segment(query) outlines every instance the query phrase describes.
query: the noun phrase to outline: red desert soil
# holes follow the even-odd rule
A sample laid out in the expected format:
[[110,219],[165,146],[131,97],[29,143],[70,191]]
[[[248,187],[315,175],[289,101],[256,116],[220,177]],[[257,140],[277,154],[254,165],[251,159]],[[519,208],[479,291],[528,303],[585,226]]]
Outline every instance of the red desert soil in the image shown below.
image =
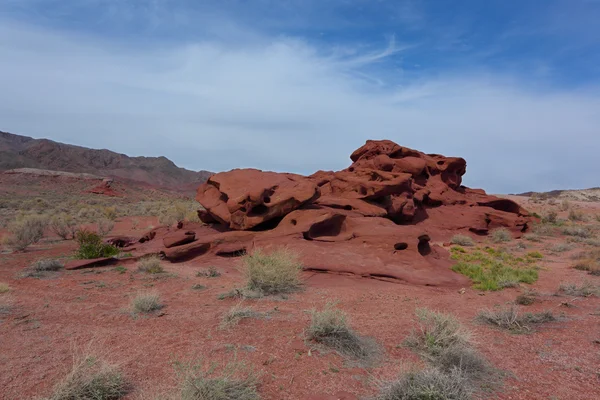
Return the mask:
[[[72,271],[63,270],[41,279],[17,277],[20,272],[38,258],[69,257],[76,247],[74,242],[50,238],[22,253],[0,253],[0,282],[7,283],[12,290],[0,296],[13,306],[7,314],[0,314],[0,399],[28,399],[49,394],[53,385],[67,373],[72,362],[73,350],[91,343],[108,359],[119,364],[134,388],[126,399],[159,393],[177,384],[173,362],[203,359],[221,365],[235,360],[242,361],[260,375],[260,392],[264,399],[352,399],[375,394],[377,381],[393,380],[400,372],[423,363],[414,352],[402,346],[402,342],[416,325],[414,314],[416,308],[425,307],[455,315],[476,334],[476,348],[497,368],[507,373],[504,384],[491,398],[506,399],[592,399],[600,397],[600,301],[598,297],[575,298],[555,295],[560,284],[587,280],[599,285],[600,278],[572,268],[572,256],[591,247],[576,242],[572,250],[558,253],[549,250],[553,245],[567,241],[565,236],[543,238],[538,242],[516,239],[502,245],[491,244],[487,237],[471,234],[478,244],[509,248],[517,255],[539,250],[544,256],[538,282],[496,292],[483,292],[470,288],[468,283],[463,287],[414,285],[398,280],[383,281],[350,274],[303,272],[304,289],[284,300],[268,297],[244,300],[244,304],[269,314],[269,318],[247,319],[228,329],[219,329],[221,318],[239,299],[218,300],[217,295],[243,285],[238,258],[212,256],[195,258],[177,263],[162,263],[168,273],[155,277],[137,272],[134,261],[122,261],[127,273],[115,271],[114,266]],[[384,349],[380,362],[371,368],[360,367],[332,352],[324,353],[304,343],[303,332],[310,320],[309,310],[321,307],[333,300],[349,315],[352,327],[361,334],[373,337]],[[557,321],[542,325],[530,334],[513,334],[476,323],[474,319],[482,309],[511,304],[526,287],[540,292],[539,301],[520,310],[534,312],[548,310],[564,316]],[[128,311],[130,299],[142,290],[153,290],[159,293],[166,306],[162,314],[136,318]],[[133,230],[131,217],[120,218],[110,236],[141,236],[143,230]],[[531,212],[543,213],[556,207],[544,202],[535,204],[530,198],[511,196],[513,200]],[[571,202],[571,206],[594,220],[600,213],[600,203]],[[217,278],[197,277],[196,273],[213,265],[223,274]],[[194,283],[208,286],[205,290],[192,290]],[[150,218],[140,226],[157,223],[155,218]],[[561,211],[558,218],[567,218],[568,211]],[[432,240],[443,251],[447,246]],[[518,243],[526,244],[526,249],[517,248]],[[560,306],[567,301],[572,307]]]

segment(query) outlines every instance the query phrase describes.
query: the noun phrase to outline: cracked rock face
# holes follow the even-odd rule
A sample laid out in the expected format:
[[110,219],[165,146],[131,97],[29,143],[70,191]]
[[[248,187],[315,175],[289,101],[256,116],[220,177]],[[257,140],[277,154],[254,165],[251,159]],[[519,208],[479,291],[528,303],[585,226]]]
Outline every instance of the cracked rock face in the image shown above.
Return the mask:
[[346,169],[338,172],[320,171],[310,176],[262,171],[254,169],[239,169],[216,174],[198,188],[196,199],[205,208],[198,213],[205,226],[183,226],[185,234],[161,233],[155,237],[168,236],[168,240],[150,240],[148,246],[157,246],[167,259],[177,261],[200,257],[236,257],[257,247],[268,248],[286,246],[299,251],[306,269],[353,274],[384,279],[399,279],[413,284],[454,286],[467,284],[466,278],[451,271],[448,252],[437,244],[460,232],[475,235],[487,235],[491,229],[506,227],[517,237],[527,230],[531,219],[528,213],[513,201],[487,195],[484,191],[470,189],[461,185],[467,167],[465,159],[424,153],[384,140],[369,141],[351,155],[352,164]]

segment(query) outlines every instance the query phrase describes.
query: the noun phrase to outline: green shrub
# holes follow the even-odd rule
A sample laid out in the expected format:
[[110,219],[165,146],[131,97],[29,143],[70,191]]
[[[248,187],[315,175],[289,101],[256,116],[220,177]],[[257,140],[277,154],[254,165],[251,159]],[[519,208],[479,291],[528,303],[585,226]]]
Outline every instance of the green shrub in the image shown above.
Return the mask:
[[156,256],[149,256],[143,258],[139,261],[137,265],[140,272],[144,272],[150,274],[164,273],[164,268],[162,267],[160,258]]
[[475,244],[474,240],[470,237],[471,236],[456,234],[458,235],[454,235],[451,239],[451,243],[454,244],[462,246],[474,246]]
[[115,246],[103,243],[101,237],[96,233],[85,230],[81,230],[76,233],[75,238],[79,244],[79,248],[74,256],[79,259],[91,259],[109,257],[113,257],[119,254],[119,250]]
[[8,227],[9,235],[4,239],[4,243],[9,247],[16,251],[22,251],[31,245],[39,242],[44,236],[44,231],[48,224],[47,218],[43,216],[34,215],[31,215],[18,218]]
[[66,377],[54,387],[52,394],[47,400],[118,400],[122,398],[126,395],[128,390],[126,382],[118,367],[107,363],[92,356],[86,356],[75,361],[72,369]]
[[508,242],[512,240],[512,235],[508,229],[504,228],[500,228],[493,230],[491,233],[491,240],[495,243]]
[[313,310],[311,314],[311,323],[306,332],[307,339],[331,348],[343,355],[354,358],[364,360],[373,359],[377,352],[376,347],[373,342],[362,337],[352,330],[347,323],[347,318],[344,312],[336,308],[333,303],[328,303],[322,311]]
[[247,280],[247,289],[265,294],[287,293],[299,289],[300,285],[300,272],[302,267],[297,254],[287,249],[283,248],[266,255],[262,250],[257,250],[243,257],[243,271]]

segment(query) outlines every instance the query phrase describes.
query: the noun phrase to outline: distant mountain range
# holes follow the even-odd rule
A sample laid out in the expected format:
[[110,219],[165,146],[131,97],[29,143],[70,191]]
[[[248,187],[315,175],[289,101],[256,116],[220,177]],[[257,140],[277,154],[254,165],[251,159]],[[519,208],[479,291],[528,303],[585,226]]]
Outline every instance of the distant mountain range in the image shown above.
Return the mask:
[[0,171],[21,168],[32,168],[79,173],[87,173],[120,179],[141,182],[152,186],[173,189],[189,190],[206,181],[213,173],[206,171],[193,171],[178,167],[170,160],[165,157],[132,157],[104,149],[100,150],[65,144],[46,139],[37,139],[0,131]]

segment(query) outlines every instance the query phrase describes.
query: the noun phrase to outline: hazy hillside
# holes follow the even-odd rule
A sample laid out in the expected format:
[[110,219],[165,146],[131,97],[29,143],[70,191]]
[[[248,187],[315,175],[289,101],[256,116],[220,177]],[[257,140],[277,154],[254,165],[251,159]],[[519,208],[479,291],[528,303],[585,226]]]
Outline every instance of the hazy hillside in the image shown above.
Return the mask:
[[143,182],[151,185],[172,188],[187,188],[205,181],[212,174],[207,171],[192,171],[178,167],[171,161],[165,157],[131,157],[104,149],[100,150],[65,144],[56,142],[46,139],[36,139],[0,131],[0,170],[5,170],[17,168],[36,168],[71,172],[88,173]]

